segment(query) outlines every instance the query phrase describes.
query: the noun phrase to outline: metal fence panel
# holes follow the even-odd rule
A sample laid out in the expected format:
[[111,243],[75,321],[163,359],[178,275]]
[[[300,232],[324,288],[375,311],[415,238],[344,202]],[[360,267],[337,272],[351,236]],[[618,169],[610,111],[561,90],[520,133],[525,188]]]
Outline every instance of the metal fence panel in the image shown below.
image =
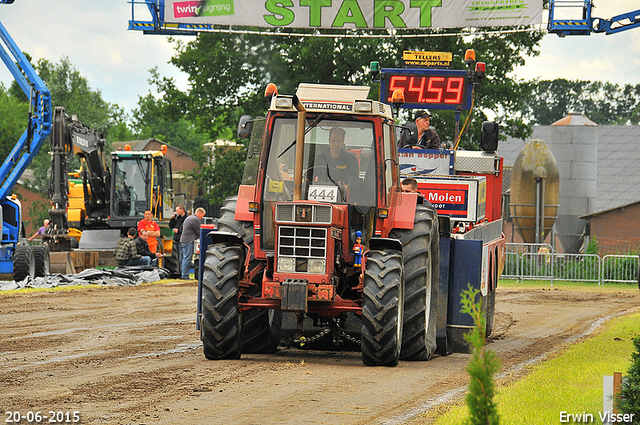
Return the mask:
[[558,280],[593,282],[600,284],[600,276],[601,264],[600,257],[595,254],[556,254],[554,262],[554,278]]
[[602,285],[606,282],[627,283],[634,283],[638,281],[639,266],[638,255],[608,255],[602,258],[595,254],[558,254],[551,252],[525,252],[537,248],[530,246],[533,244],[506,244],[510,246],[505,254],[505,266],[502,277],[507,279],[526,280],[524,279],[550,280],[552,284],[554,280],[592,282]]
[[638,255],[607,255],[602,258],[601,283],[610,282],[623,283],[638,282]]

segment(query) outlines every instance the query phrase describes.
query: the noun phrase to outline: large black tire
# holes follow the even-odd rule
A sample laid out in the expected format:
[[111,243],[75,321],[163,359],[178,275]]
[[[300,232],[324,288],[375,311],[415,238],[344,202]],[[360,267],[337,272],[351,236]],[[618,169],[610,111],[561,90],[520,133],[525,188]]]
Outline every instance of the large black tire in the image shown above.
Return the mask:
[[35,264],[35,277],[43,277],[48,275],[50,271],[50,264],[49,249],[48,245],[35,245],[31,248],[33,249]]
[[[179,270],[180,269],[181,259],[178,258],[177,250],[174,243],[172,250],[171,256],[165,256],[163,264],[164,268],[170,272],[170,276],[174,278],[178,278],[182,275]],[[197,273],[196,276],[197,278]]]
[[431,359],[437,347],[436,340],[436,332],[437,302],[439,290],[439,236],[437,214],[431,205],[418,205],[416,209],[413,229],[407,230],[393,230],[389,236],[399,239],[403,245],[404,285],[405,295],[403,320],[404,324],[401,360],[424,361]]
[[361,346],[362,358],[364,364],[372,366],[396,366],[399,362],[402,341],[403,313],[403,277],[402,256],[398,251],[369,250],[366,261],[363,297]]
[[239,280],[244,256],[242,247],[235,245],[214,244],[207,248],[202,286],[202,302],[201,337],[203,344],[205,357],[212,360],[240,358],[242,348],[240,315],[238,298],[239,294]]
[[493,255],[490,254],[489,262],[490,261],[489,273],[490,279],[488,293],[483,299],[483,308],[485,312],[485,319],[486,323],[485,332],[485,337],[488,337],[492,333],[494,325],[495,307],[495,298],[498,280],[498,262],[497,251],[495,251]]
[[487,296],[483,297],[483,305],[485,312],[485,319],[486,323],[485,330],[485,337],[488,337],[492,333],[494,325],[495,305],[495,289],[488,292]]
[[[281,337],[282,311],[265,309],[252,308],[242,313],[243,344],[242,353],[274,353],[277,349]],[[218,222],[218,230],[238,234],[251,249],[251,258],[249,268],[253,270],[259,263],[255,258],[253,249],[254,235],[252,222],[239,221],[235,220],[235,214],[237,203],[237,197],[230,197],[225,200],[221,209],[221,217]],[[249,288],[247,295],[258,298],[261,294],[261,288],[262,274],[260,273],[253,278],[255,285]]]
[[32,247],[27,245],[16,245],[13,255],[13,275],[14,281],[19,282],[23,280],[27,277],[35,278],[35,260]]

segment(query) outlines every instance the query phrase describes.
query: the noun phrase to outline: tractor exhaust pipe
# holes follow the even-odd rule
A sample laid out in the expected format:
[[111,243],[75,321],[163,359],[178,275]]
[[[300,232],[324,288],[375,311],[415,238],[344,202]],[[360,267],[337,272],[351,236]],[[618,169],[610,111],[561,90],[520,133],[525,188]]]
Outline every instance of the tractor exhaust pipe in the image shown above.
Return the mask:
[[294,174],[294,189],[293,200],[297,201],[302,199],[302,175],[303,171],[304,149],[305,126],[306,118],[306,109],[295,94],[293,97],[293,103],[298,111],[296,144],[296,152]]

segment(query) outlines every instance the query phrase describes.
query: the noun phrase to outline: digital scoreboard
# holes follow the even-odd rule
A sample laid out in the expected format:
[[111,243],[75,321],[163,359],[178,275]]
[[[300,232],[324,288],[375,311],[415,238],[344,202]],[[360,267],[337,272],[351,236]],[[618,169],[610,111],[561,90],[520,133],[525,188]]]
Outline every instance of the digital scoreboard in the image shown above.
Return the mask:
[[405,103],[400,107],[416,109],[452,109],[469,110],[471,105],[473,80],[468,71],[462,70],[434,69],[416,69],[404,68],[402,69],[381,69],[381,76],[380,101],[389,104],[393,104],[392,97],[395,90],[401,90],[404,95]]

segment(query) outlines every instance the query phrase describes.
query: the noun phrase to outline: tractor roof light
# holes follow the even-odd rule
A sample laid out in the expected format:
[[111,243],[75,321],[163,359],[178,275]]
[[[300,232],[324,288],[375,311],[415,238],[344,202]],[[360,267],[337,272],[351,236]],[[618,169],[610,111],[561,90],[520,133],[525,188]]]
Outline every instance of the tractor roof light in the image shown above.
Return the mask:
[[368,100],[366,101],[355,101],[354,106],[354,110],[357,112],[372,112],[372,101]]
[[125,151],[131,151],[131,146],[128,144],[126,144],[124,148]]
[[293,108],[293,98],[290,96],[284,96],[280,95],[282,96],[276,96],[275,105],[276,108],[281,109],[286,109]]
[[477,62],[475,68],[475,78],[478,82],[482,80],[486,75],[486,66],[484,62]]
[[476,61],[476,55],[474,50],[472,49],[467,49],[465,52],[464,63],[469,66],[473,65]]
[[392,95],[392,102],[394,106],[398,107],[404,103],[405,101],[404,93],[402,89],[395,89]]
[[164,145],[161,145],[160,151],[165,155],[167,154],[168,150],[168,149],[167,145],[163,144]]
[[265,91],[265,97],[269,99],[269,100],[274,96],[278,94],[277,86],[273,83],[269,83],[266,88]]
[[374,61],[370,62],[370,74],[372,77],[372,79],[375,79],[379,73],[380,71],[379,62],[377,61]]

